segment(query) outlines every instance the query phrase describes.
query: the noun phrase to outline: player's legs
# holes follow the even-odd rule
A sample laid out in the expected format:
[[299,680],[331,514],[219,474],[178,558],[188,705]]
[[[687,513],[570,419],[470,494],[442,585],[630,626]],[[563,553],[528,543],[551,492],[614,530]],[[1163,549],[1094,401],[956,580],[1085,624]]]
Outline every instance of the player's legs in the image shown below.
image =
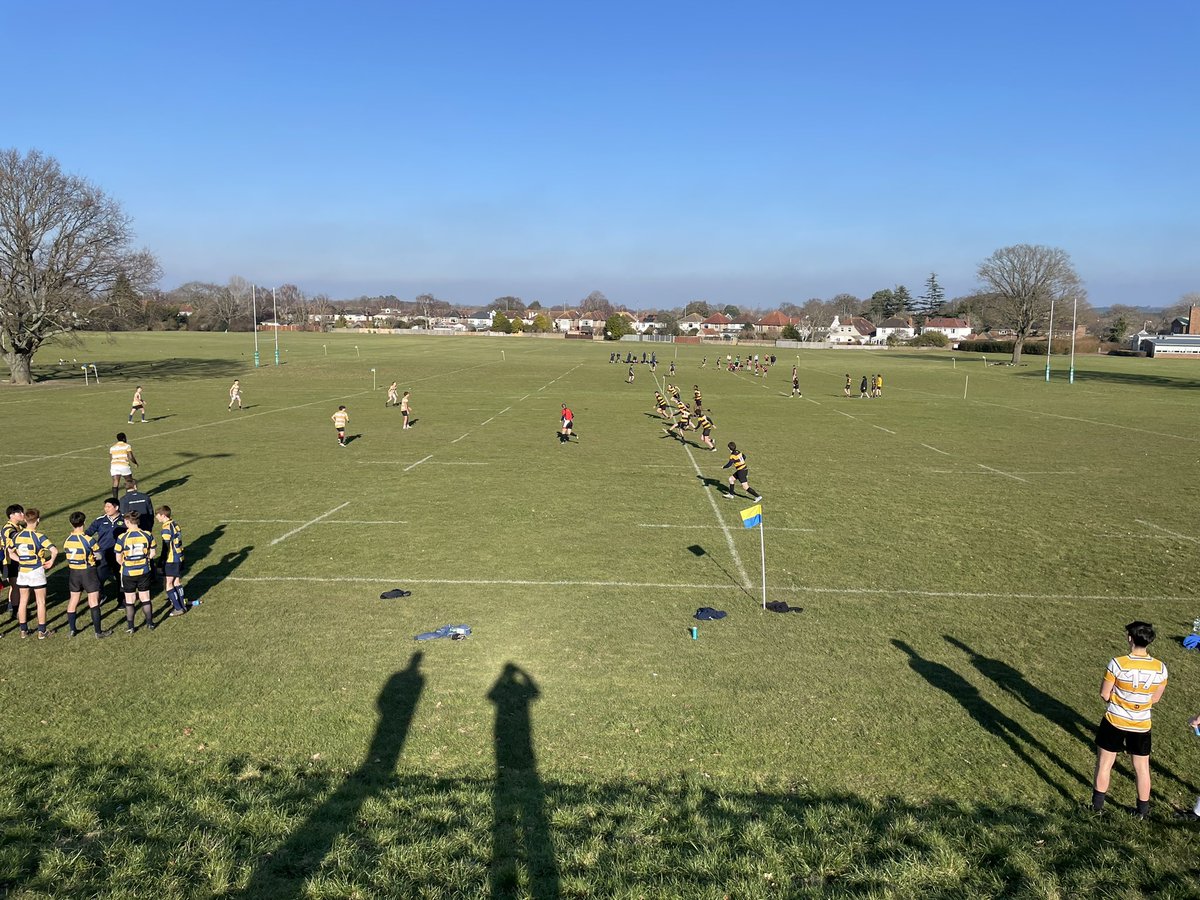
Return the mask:
[[150,630],[154,630],[153,613],[150,597],[150,593],[147,589],[137,592],[137,598],[141,605],[146,626]]
[[95,591],[87,593],[87,600],[89,611],[94,633],[98,637],[106,637],[111,634],[111,630],[106,630],[102,628],[102,618],[100,604],[100,591]]
[[33,588],[38,625],[39,637],[45,634],[47,629],[46,598],[46,586]]
[[1135,772],[1137,796],[1140,805],[1148,803],[1151,793],[1151,778],[1150,759],[1149,755],[1130,755]]
[[27,622],[28,616],[28,607],[30,596],[31,588],[22,585],[19,589],[19,597],[17,615],[20,631],[23,637],[29,634]]
[[78,605],[82,596],[82,591],[70,591],[67,607],[68,635],[73,636],[77,633],[76,622]]
[[[1097,760],[1094,777],[1094,786],[1093,808],[1100,809],[1103,804],[1103,797],[1108,791],[1111,780],[1111,772],[1118,755],[1115,751],[1098,748]],[[1098,807],[1095,795],[1101,795]]]
[[137,591],[124,591],[124,604],[127,626],[126,633],[132,634],[136,629],[134,616],[136,607],[137,595]]

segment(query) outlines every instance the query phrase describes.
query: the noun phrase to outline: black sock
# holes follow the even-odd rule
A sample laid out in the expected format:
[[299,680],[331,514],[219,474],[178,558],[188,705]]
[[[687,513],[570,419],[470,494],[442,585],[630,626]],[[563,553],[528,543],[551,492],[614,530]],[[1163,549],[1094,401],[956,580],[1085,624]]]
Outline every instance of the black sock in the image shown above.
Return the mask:
[[1138,799],[1136,803],[1136,811],[1138,816],[1144,817],[1148,815],[1149,809],[1149,800],[1142,800]]
[[135,627],[134,618],[134,609],[132,604],[125,604],[125,613],[128,628],[132,629]]
[[74,633],[76,630],[76,623],[77,613],[68,611],[67,616],[69,632]]
[[1098,812],[1102,810],[1106,799],[1106,792],[1102,792],[1095,790],[1093,792],[1091,805],[1093,810]]
[[95,634],[100,634],[102,630],[101,623],[101,612],[99,606],[94,606],[90,608],[91,620]]
[[153,624],[153,615],[152,604],[148,602],[142,603],[142,608],[146,624],[149,625]]

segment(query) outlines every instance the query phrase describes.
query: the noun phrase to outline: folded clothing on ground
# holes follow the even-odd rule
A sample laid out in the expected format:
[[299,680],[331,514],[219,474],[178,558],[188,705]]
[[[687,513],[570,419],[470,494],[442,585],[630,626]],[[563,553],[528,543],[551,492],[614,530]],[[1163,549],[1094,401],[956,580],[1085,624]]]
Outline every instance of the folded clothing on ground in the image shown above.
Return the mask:
[[434,631],[423,633],[416,636],[415,640],[420,641],[424,641],[447,637],[457,640],[461,640],[471,633],[471,628],[467,625],[446,625]]
[[694,618],[698,620],[717,620],[725,618],[727,614],[726,612],[709,607],[702,607],[697,609]]

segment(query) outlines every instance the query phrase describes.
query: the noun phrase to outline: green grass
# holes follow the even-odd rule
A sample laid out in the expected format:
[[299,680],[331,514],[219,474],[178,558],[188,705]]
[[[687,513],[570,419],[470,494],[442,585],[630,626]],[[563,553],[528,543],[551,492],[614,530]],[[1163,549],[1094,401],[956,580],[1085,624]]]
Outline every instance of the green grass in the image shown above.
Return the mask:
[[[1172,820],[1199,792],[1200,746],[1185,723],[1199,708],[1196,659],[1178,646],[1196,614],[1200,372],[1189,362],[1080,357],[1075,382],[1043,381],[1042,359],[1016,370],[940,353],[806,352],[799,359],[804,400],[785,398],[792,354],[764,380],[712,370],[710,348],[679,346],[680,389],[701,384],[720,446],[732,438],[750,455],[751,483],[765,493],[768,595],[805,608],[800,614],[761,613],[758,533],[740,529],[739,504],[711,498],[725,457],[660,437],[647,367],[629,388],[607,345],[532,339],[283,335],[285,366],[252,369],[247,335],[127,335],[44,352],[40,385],[0,390],[11,431],[0,464],[6,497],[47,511],[45,531],[60,543],[73,508],[95,515],[107,490],[107,447],[117,430],[129,431],[144,488],[174,508],[188,544],[187,585],[205,604],[149,635],[0,642],[8,664],[0,678],[0,886],[14,896],[583,896],[1199,896],[1193,826]],[[1109,814],[1094,820],[1076,808],[1089,795],[1099,676],[1132,617],[1155,621],[1172,680],[1155,720],[1155,814],[1149,823],[1132,822],[1129,770],[1115,776]],[[846,370],[885,373],[883,401],[842,398]],[[407,433],[382,399],[391,379],[412,390],[416,426]],[[466,642],[412,643],[414,634],[460,621],[475,631]],[[100,386],[47,364],[66,354],[100,365]],[[554,435],[561,401],[575,409],[580,442],[560,447]],[[133,384],[144,384],[152,423],[125,426]],[[352,412],[350,447],[336,447],[329,416],[340,402]],[[731,613],[688,637],[692,611],[707,604]],[[240,376],[248,410],[227,414],[226,388]],[[408,600],[376,599],[396,585],[414,591]],[[55,572],[51,598],[65,601],[65,575]]]

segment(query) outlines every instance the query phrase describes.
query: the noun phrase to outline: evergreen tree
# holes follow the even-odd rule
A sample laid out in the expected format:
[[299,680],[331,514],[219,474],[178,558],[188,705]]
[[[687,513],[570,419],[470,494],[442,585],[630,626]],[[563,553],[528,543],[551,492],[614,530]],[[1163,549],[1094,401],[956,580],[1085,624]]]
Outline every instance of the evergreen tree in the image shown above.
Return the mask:
[[903,285],[897,285],[892,293],[893,297],[893,305],[888,313],[888,317],[902,314],[913,307],[913,299],[907,287]]
[[935,316],[942,312],[945,302],[945,291],[938,282],[936,274],[931,272],[925,283],[925,291],[918,299],[916,311],[926,316]]

